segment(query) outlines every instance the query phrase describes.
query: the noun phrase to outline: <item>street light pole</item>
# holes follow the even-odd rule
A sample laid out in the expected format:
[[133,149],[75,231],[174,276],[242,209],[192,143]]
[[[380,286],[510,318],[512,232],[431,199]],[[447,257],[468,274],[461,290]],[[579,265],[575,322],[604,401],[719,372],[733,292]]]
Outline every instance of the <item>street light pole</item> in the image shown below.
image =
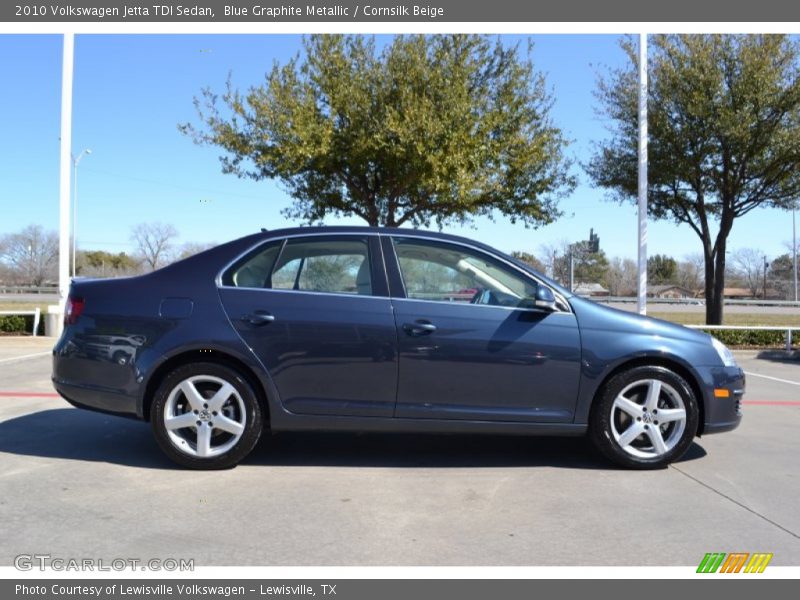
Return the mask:
[[794,301],[798,303],[798,272],[797,251],[796,228],[796,214],[798,203],[797,198],[793,205],[792,217],[793,229],[792,247],[793,249],[793,272],[794,294]]
[[72,277],[76,277],[76,247],[77,225],[77,202],[78,198],[77,191],[78,190],[77,183],[78,164],[84,155],[87,155],[93,152],[89,149],[85,149],[76,156],[72,153],[71,156],[73,167],[73,203],[72,226]]
[[647,71],[647,34],[641,33],[639,37],[639,66],[638,107],[638,227],[638,249],[637,306],[639,314],[646,315],[647,271],[647,202],[648,180],[648,150],[647,146],[648,138],[647,107],[648,90]]

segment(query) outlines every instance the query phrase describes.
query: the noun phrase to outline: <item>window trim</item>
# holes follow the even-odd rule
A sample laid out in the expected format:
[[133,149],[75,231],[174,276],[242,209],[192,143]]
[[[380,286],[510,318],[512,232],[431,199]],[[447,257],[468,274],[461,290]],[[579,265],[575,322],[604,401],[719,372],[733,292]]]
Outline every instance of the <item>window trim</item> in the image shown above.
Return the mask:
[[[300,293],[359,298],[380,298],[401,299],[413,302],[434,303],[438,305],[447,304],[440,301],[408,298],[403,285],[398,259],[393,246],[393,238],[397,237],[436,242],[468,248],[476,252],[485,254],[541,285],[549,288],[554,294],[558,303],[567,309],[558,309],[550,314],[575,314],[566,297],[537,277],[504,258],[475,245],[455,240],[437,238],[416,232],[411,235],[391,232],[315,232],[291,234],[281,237],[268,238],[260,241],[224,265],[215,278],[217,288],[258,290],[285,293]],[[338,237],[353,236],[367,238],[371,257],[374,256],[376,262],[371,263],[372,272],[375,276],[375,270],[383,270],[383,275],[380,282],[384,293],[365,296],[337,293],[289,290],[277,290],[269,288],[251,288],[223,285],[222,276],[235,262],[264,245],[278,241],[285,245],[289,239],[309,237]],[[542,312],[542,309],[470,304],[461,305],[482,308],[492,308],[513,311]],[[398,276],[401,295],[394,293],[399,283],[393,280],[394,275]],[[394,257],[393,261],[387,260],[387,253]],[[379,253],[382,260],[377,262]],[[384,240],[388,246],[384,248]]]
[[[235,258],[224,265],[215,278],[214,283],[218,289],[236,289],[267,292],[302,294],[310,294],[354,298],[390,298],[388,283],[386,277],[385,261],[379,235],[371,232],[321,232],[312,233],[295,234],[261,240],[245,251],[239,254]],[[309,290],[303,290],[240,286],[224,284],[223,279],[224,275],[238,262],[248,256],[257,254],[263,246],[274,243],[280,243],[280,248],[275,262],[279,261],[289,241],[296,238],[336,238],[353,236],[362,238],[366,242],[367,248],[367,259],[370,265],[370,274],[373,287],[372,294],[368,295],[362,295],[343,292],[328,292]]]
[[431,242],[446,245],[452,245],[469,249],[480,255],[485,255],[519,273],[522,277],[532,280],[538,285],[548,287],[553,293],[558,304],[568,308],[568,310],[558,309],[550,314],[573,314],[572,307],[563,295],[531,274],[499,256],[476,246],[458,241],[446,240],[425,236],[413,235],[409,236],[393,233],[385,236],[391,249],[394,259],[392,267],[396,271],[392,274],[396,279],[396,286],[400,288],[402,296],[391,294],[392,299],[400,299],[413,302],[433,303],[439,305],[445,305],[472,306],[480,308],[488,308],[541,313],[544,309],[532,307],[510,307],[495,305],[464,303],[451,303],[438,300],[428,300],[408,297],[398,255],[395,249],[395,239],[401,238]]

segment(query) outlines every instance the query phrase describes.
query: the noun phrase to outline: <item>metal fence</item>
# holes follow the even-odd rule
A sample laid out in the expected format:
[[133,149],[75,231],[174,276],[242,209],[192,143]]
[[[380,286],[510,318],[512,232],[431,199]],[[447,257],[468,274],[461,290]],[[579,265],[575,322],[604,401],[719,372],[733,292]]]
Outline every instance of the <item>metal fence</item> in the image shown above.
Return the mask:
[[49,295],[58,294],[59,289],[57,285],[37,286],[24,286],[0,285],[0,294],[36,294]]

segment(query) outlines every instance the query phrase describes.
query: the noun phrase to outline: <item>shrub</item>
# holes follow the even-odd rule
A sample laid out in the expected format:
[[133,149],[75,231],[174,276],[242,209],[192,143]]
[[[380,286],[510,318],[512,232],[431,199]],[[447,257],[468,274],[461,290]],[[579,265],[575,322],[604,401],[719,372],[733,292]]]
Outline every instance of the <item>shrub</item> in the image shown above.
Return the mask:
[[[775,330],[723,330],[708,330],[705,331],[729,346],[785,347],[785,331]],[[800,339],[800,332],[793,332],[793,343],[795,346]]]
[[0,315],[0,332],[13,333],[21,333],[27,331],[27,325],[26,318],[21,315]]

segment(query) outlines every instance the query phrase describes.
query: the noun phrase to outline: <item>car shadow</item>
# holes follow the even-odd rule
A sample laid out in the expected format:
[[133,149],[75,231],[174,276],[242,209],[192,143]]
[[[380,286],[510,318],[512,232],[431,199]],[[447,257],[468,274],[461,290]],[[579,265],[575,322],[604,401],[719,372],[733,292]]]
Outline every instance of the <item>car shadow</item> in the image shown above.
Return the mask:
[[788,351],[784,349],[779,350],[777,349],[771,349],[767,350],[758,351],[756,358],[762,360],[766,360],[774,362],[791,363],[796,362],[800,362],[800,350],[794,350]]
[[[265,435],[257,447],[242,463],[246,465],[287,466],[297,467],[316,466],[410,468],[486,468],[509,467],[551,467],[567,469],[614,469],[612,465],[600,457],[585,438],[447,434],[282,432],[274,435]],[[162,469],[181,469],[162,454],[155,442],[148,423],[71,408],[41,411],[0,422],[0,452],[19,455],[83,461],[94,461],[139,468]],[[702,447],[694,442],[680,462],[695,460],[707,454]]]
[[[585,437],[545,437],[472,434],[347,433],[343,432],[283,432],[265,437],[243,464],[258,464],[276,466],[325,466],[415,468],[487,468],[510,467],[550,467],[568,469],[615,469],[613,465],[601,457]],[[701,458],[707,452],[694,442],[680,462]]]
[[157,469],[172,469],[177,467],[160,450],[156,444],[148,424],[140,421],[72,408],[48,409],[0,422],[0,452],[12,454],[81,461],[95,461],[133,467]]

